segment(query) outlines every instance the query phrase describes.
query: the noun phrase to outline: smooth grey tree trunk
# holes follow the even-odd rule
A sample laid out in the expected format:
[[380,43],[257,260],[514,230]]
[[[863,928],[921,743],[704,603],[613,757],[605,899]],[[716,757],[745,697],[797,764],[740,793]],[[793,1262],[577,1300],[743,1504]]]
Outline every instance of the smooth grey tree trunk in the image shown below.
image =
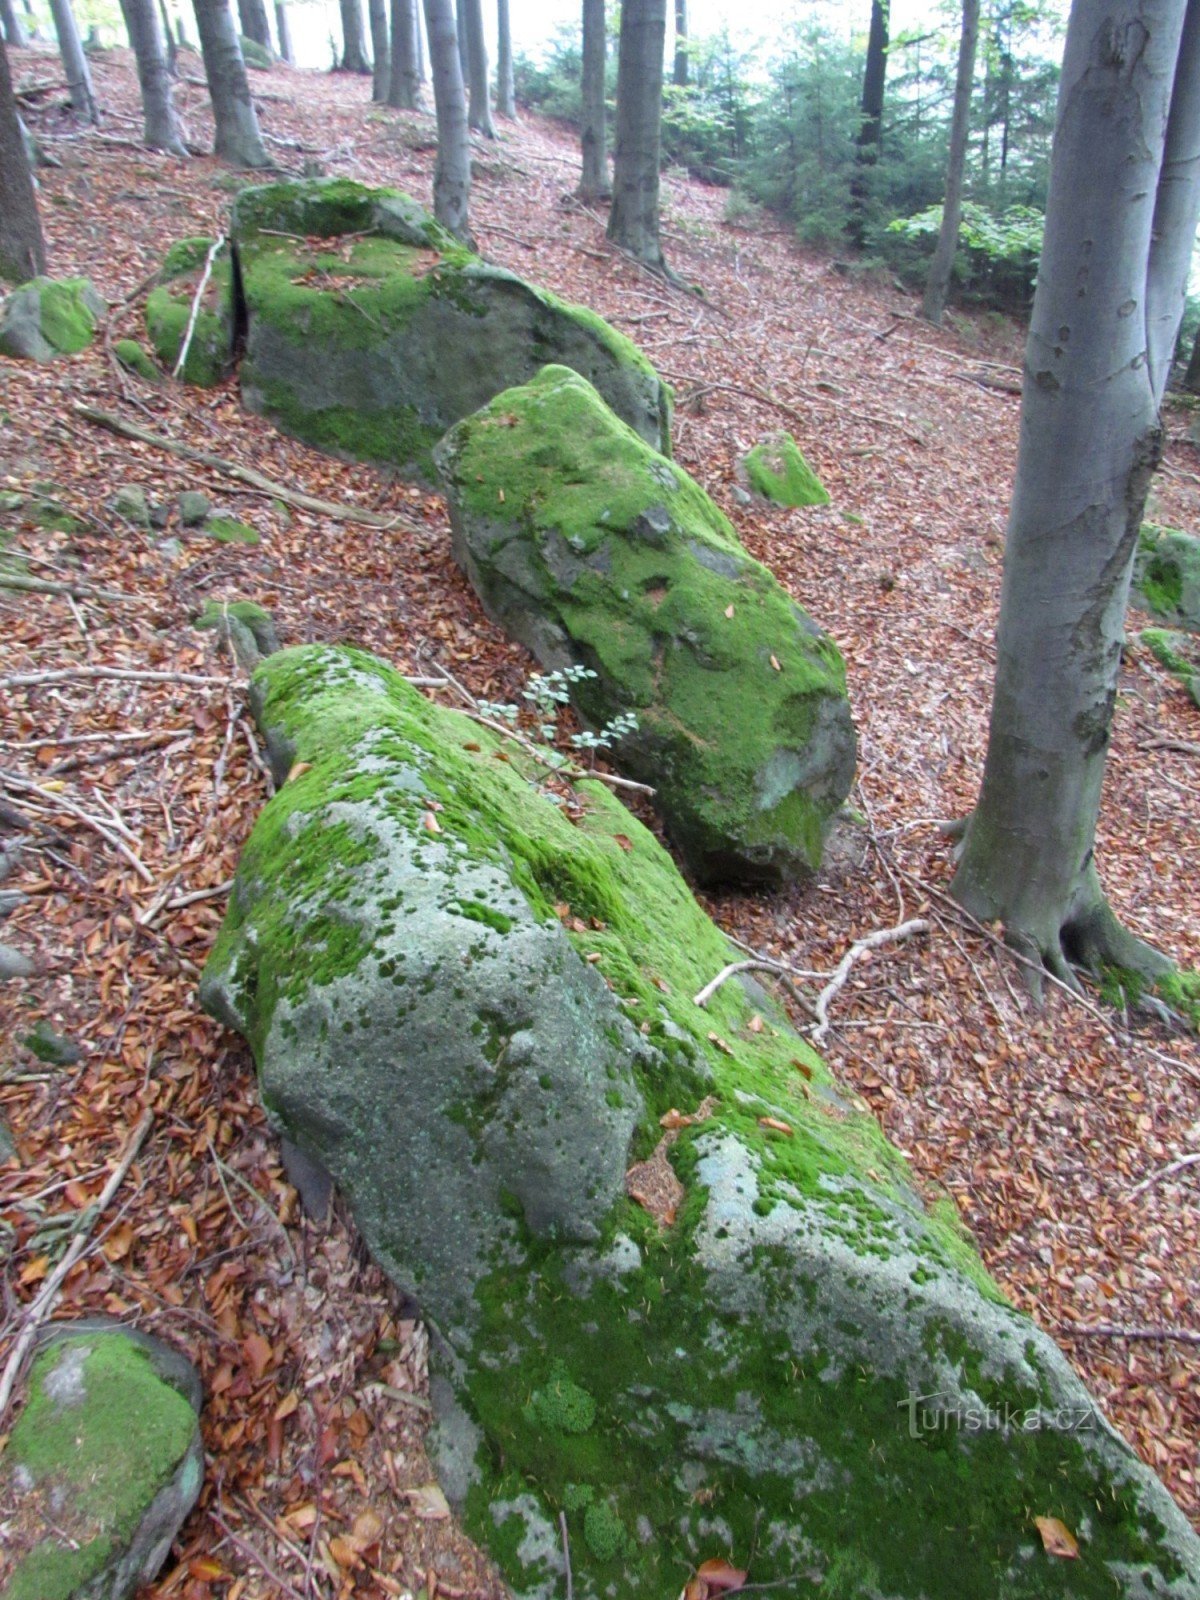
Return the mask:
[[228,0],[192,0],[215,123],[215,155],[233,165],[248,168],[263,168],[271,165],[263,144],[251,95],[237,30]]
[[167,63],[168,72],[171,77],[177,76],[178,47],[165,0],[158,0],[158,14],[161,24]]
[[510,10],[510,0],[497,0],[497,25],[498,33],[496,103],[498,114],[508,118],[515,118],[516,112]]
[[424,0],[424,6],[437,121],[438,145],[433,184],[434,211],[436,218],[463,242],[473,244],[469,227],[470,155],[465,92],[458,50],[457,32],[453,0]]
[[97,109],[90,71],[82,46],[70,0],[50,0],[50,7],[73,108],[89,122],[97,122]]
[[461,74],[465,86],[469,85],[470,70],[469,57],[469,32],[466,11],[466,0],[455,0],[456,35]]
[[268,15],[265,0],[238,0],[238,7],[243,35],[273,54],[273,48]]
[[460,26],[465,19],[467,39],[469,115],[469,127],[492,139],[497,136],[491,113],[488,62],[483,21],[482,0],[462,0],[459,18]]
[[1067,982],[1072,961],[1093,969],[1108,963],[1154,978],[1171,964],[1121,927],[1104,897],[1094,856],[1095,832],[1123,639],[1123,621],[1146,492],[1162,447],[1158,413],[1180,318],[1200,200],[1200,0],[1075,0],[1068,25],[1042,255],[1025,363],[1019,455],[1007,538],[989,742],[980,799],[968,823],[952,893],[980,920],[1002,922],[1009,941]]
[[32,175],[27,157],[11,79],[6,45],[0,42],[0,277],[19,284],[45,271],[46,261]]
[[680,87],[686,87],[689,79],[687,0],[674,0],[675,46],[673,68],[673,83]]
[[416,51],[418,31],[416,0],[391,0],[391,41],[388,104],[394,108],[412,110],[418,107],[420,98],[416,64]]
[[372,101],[381,104],[386,102],[390,77],[390,50],[388,24],[388,0],[368,0],[368,12],[372,43],[373,64]]
[[582,121],[581,144],[582,167],[579,194],[586,201],[608,199],[611,194],[607,166],[605,79],[607,40],[605,0],[582,0]]
[[961,223],[963,184],[979,22],[979,0],[962,0],[962,19],[942,220],[937,244],[930,266],[922,303],[922,316],[936,326],[940,325],[946,302]]
[[607,230],[608,238],[646,265],[658,270],[665,268],[659,234],[659,173],[664,44],[666,29],[666,0],[624,0],[620,27],[612,205]]
[[424,22],[423,10],[419,0],[414,0],[415,26],[416,70],[418,92],[427,79],[425,42],[424,37],[426,26]]
[[294,51],[291,38],[287,7],[285,0],[275,0],[276,27],[280,58],[289,65],[294,64]]
[[136,61],[144,116],[144,142],[148,148],[186,157],[187,153],[174,107],[169,65],[154,0],[120,0],[121,11]]
[[0,0],[0,24],[3,28],[4,39],[10,47],[25,48],[28,44],[28,39],[23,25],[17,13],[13,0]]
[[365,74],[371,70],[366,58],[361,7],[360,0],[339,0],[343,32],[343,52],[340,66],[341,70]]

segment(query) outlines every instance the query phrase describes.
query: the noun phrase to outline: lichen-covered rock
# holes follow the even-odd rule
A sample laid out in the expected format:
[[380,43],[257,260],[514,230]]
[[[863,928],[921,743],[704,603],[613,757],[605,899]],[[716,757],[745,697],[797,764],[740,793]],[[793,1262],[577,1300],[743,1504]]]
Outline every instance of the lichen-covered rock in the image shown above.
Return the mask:
[[246,317],[246,347],[241,369],[243,401],[301,439],[334,452],[430,474],[430,450],[446,429],[509,385],[527,380],[547,361],[561,362],[586,376],[630,426],[669,454],[670,396],[651,366],[633,344],[592,312],[574,307],[469,253],[406,195],[339,180],[314,180],[254,188],[237,197],[232,226]]
[[[874,1600],[1200,1597],[1200,1543],[1160,1484],[1108,1427],[1056,1347],[995,1290],[946,1202],[928,1212],[878,1127],[759,992],[727,981],[703,1010],[692,999],[731,954],[660,846],[598,783],[579,784],[583,810],[573,817],[543,800],[487,729],[426,702],[386,666],[358,652],[311,646],[273,656],[254,675],[254,704],[278,776],[297,771],[264,810],[240,864],[229,914],[202,983],[204,1003],[250,1038],[266,1102],[289,1137],[344,1187],[372,1253],[432,1318],[437,1466],[445,1489],[522,1600],[560,1600],[567,1588],[559,1514],[567,1520],[574,1594],[585,1600],[638,1600],[676,1594],[702,1561],[722,1556],[787,1594]],[[1080,1542],[1077,1562],[1048,1556],[1033,1521],[1057,1516]]]
[[115,1323],[89,1320],[60,1325],[35,1361],[29,1379],[27,1399],[0,1464],[0,1522],[3,1526],[6,1574],[0,1600],[122,1600],[156,1575],[178,1530],[198,1497],[203,1475],[203,1454],[197,1416],[201,1399],[200,1382],[190,1362],[160,1341]]
[[1144,524],[1141,529],[1133,576],[1133,603],[1141,606],[1173,627],[1200,634],[1200,539],[1177,530]]
[[16,290],[5,299],[0,310],[0,354],[16,358],[47,362],[61,355],[74,354],[92,345],[98,321],[107,313],[107,303],[87,278],[54,279],[47,277],[37,277]]
[[699,879],[783,882],[818,865],[825,826],[845,798],[853,778],[856,745],[839,651],[763,567],[744,552],[731,525],[696,482],[634,435],[577,374],[552,366],[521,389],[507,391],[446,435],[435,456],[450,505],[455,553],[489,613],[550,669],[581,663],[597,675],[572,685],[573,704],[596,727],[625,712],[637,715],[637,729],[616,747],[621,767],[654,787],[667,829]]
[[783,432],[773,435],[753,447],[746,456],[743,463],[748,482],[757,493],[778,504],[788,507],[822,506],[829,503],[829,495],[798,447],[791,433]]
[[[200,237],[177,242],[167,253],[156,284],[147,298],[145,313],[147,331],[159,361],[167,373],[173,373],[186,337],[194,302],[214,240]],[[214,256],[179,377],[189,384],[210,388],[220,383],[232,369],[234,350],[234,308],[229,250],[224,247]]]

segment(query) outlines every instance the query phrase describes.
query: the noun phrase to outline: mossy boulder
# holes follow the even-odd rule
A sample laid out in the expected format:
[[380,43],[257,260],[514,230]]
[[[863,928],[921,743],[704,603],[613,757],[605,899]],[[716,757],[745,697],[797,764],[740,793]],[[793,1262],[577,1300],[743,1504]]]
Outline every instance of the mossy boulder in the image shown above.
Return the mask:
[[43,362],[82,351],[92,345],[99,320],[107,313],[107,303],[88,279],[37,277],[16,290],[5,299],[0,310],[0,355]]
[[1200,539],[1177,530],[1144,524],[1141,529],[1133,576],[1133,601],[1173,627],[1200,634]]
[[279,650],[279,642],[272,617],[267,610],[255,602],[243,599],[223,600],[210,599],[202,612],[195,617],[193,624],[197,629],[216,632],[226,644],[244,670],[250,671],[260,659]]
[[7,1576],[1,1600],[119,1600],[155,1577],[178,1530],[198,1496],[203,1476],[203,1454],[197,1416],[201,1399],[200,1382],[188,1360],[154,1338],[99,1319],[60,1325],[32,1367],[25,1404],[0,1463],[0,1522],[4,1526]]
[[[659,844],[599,783],[582,782],[571,810],[549,804],[522,770],[522,755],[461,715],[432,706],[383,663],[356,651],[314,645],[270,657],[253,677],[253,707],[282,787],[261,815],[239,865],[229,912],[201,985],[204,1004],[250,1039],[266,1104],[285,1134],[344,1188],[370,1251],[433,1322],[434,1453],[443,1486],[522,1600],[560,1600],[567,1586],[559,1514],[568,1522],[574,1592],[582,1600],[637,1600],[676,1593],[703,1560],[723,1556],[787,1593],[864,1600],[1200,1595],[1200,1543],[1161,1485],[1109,1428],[1056,1347],[1002,1299],[945,1202],[928,1211],[877,1125],[757,989],[727,981],[703,1010],[692,999],[731,955]],[[1058,1516],[1081,1542],[1078,1562],[1048,1556],[1032,1519]]]
[[338,454],[431,474],[430,450],[447,428],[510,385],[527,380],[547,361],[560,361],[593,381],[612,407],[646,439],[669,452],[670,392],[634,345],[592,312],[570,305],[467,252],[411,199],[395,191],[369,189],[346,180],[313,180],[254,188],[237,197],[232,225],[246,324],[246,347],[241,369],[243,401],[297,437]]
[[1164,629],[1144,629],[1140,635],[1141,642],[1148,648],[1159,663],[1176,676],[1195,704],[1200,707],[1200,647],[1194,637]]
[[[183,345],[213,240],[199,237],[179,241],[168,251],[154,287],[147,298],[145,313],[146,327],[158,360],[168,373],[173,373]],[[178,377],[195,386],[214,387],[232,371],[234,350],[234,307],[229,249],[223,248],[214,256],[195,321],[186,359]]]
[[114,342],[113,351],[121,365],[147,381],[157,381],[160,375],[159,370],[148,353],[138,341],[131,339],[121,339]]
[[786,881],[818,865],[826,824],[845,798],[853,779],[856,745],[840,655],[835,646],[739,542],[732,526],[697,483],[624,426],[585,379],[560,367],[549,367],[523,388],[507,391],[449,433],[435,455],[450,506],[455,554],[490,614],[550,669],[581,663],[597,675],[572,685],[573,704],[597,728],[621,713],[636,714],[637,730],[620,741],[616,754],[623,769],[654,787],[667,829],[700,880]]
[[244,63],[248,67],[258,70],[270,70],[274,64],[274,57],[271,51],[258,42],[242,34],[239,40]]
[[792,507],[822,506],[829,503],[830,496],[800,450],[791,434],[783,432],[771,436],[754,447],[746,456],[743,464],[748,482],[757,493],[781,506]]

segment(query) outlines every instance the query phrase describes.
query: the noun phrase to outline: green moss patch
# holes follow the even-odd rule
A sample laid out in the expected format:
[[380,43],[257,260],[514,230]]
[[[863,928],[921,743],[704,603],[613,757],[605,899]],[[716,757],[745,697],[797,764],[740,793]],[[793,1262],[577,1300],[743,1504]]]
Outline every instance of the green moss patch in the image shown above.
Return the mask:
[[204,523],[204,530],[219,542],[235,544],[258,545],[261,541],[261,536],[255,528],[237,519],[224,516],[209,516]]
[[1194,703],[1200,706],[1200,648],[1193,637],[1168,630],[1152,628],[1141,631],[1140,639],[1159,663],[1176,676]]
[[[158,360],[167,373],[173,373],[186,337],[194,303],[212,240],[196,237],[175,243],[166,255],[157,285],[148,296],[145,312],[146,327]],[[215,257],[196,317],[186,359],[179,375],[184,382],[210,388],[222,382],[232,368],[234,316],[232,272],[228,249],[224,249]]]
[[828,504],[830,497],[814,471],[807,462],[790,433],[785,432],[775,435],[754,447],[746,456],[744,465],[749,483],[756,492],[778,504],[789,507],[819,506]]
[[1144,524],[1141,530],[1134,568],[1132,601],[1174,627],[1200,633],[1200,540],[1181,531]]
[[160,371],[142,345],[134,339],[120,339],[113,344],[113,351],[122,366],[148,381],[157,381]]

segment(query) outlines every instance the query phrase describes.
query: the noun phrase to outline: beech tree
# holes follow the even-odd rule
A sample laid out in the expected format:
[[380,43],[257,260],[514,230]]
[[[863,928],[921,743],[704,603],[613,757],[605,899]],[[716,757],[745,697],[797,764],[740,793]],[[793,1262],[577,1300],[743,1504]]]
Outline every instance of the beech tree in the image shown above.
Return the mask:
[[1105,898],[1095,860],[1094,840],[1122,647],[1124,616],[1147,488],[1161,451],[1159,412],[1182,314],[1200,195],[1200,0],[1074,0],[1067,29],[1041,262],[1025,361],[1018,464],[1008,526],[988,748],[979,802],[968,821],[952,893],[978,919],[1003,923],[1008,940],[1065,982],[1074,983],[1071,963],[1093,970],[1111,964],[1156,982],[1172,964],[1121,926]]
[[391,0],[391,25],[389,85],[387,103],[393,108],[414,110],[418,107],[420,97],[416,54],[418,35],[417,8],[414,0]]
[[97,108],[90,71],[82,46],[70,0],[50,0],[50,7],[73,108],[89,122],[97,122]]
[[371,69],[366,57],[364,39],[362,14],[360,0],[338,0],[343,32],[343,52],[339,70],[363,74],[368,73]]
[[368,12],[373,54],[372,89],[372,101],[381,104],[386,101],[390,84],[390,51],[388,13],[388,0],[368,0]]
[[3,36],[8,45],[17,48],[27,47],[28,40],[22,23],[15,8],[14,0],[0,0],[0,26],[3,30]]
[[32,177],[27,156],[10,73],[6,45],[0,40],[0,278],[21,284],[45,271],[45,252]]
[[215,125],[214,154],[233,165],[248,168],[263,168],[271,165],[263,144],[251,95],[237,30],[228,0],[192,0]]
[[511,118],[516,116],[514,75],[510,13],[510,0],[497,0],[497,65],[496,108],[500,115]]
[[607,231],[608,238],[654,270],[665,271],[659,231],[659,176],[666,20],[666,0],[623,0],[619,38],[617,103],[612,202]]
[[294,53],[290,31],[286,0],[275,0],[276,27],[280,58],[289,65],[294,64]]
[[265,0],[237,0],[242,35],[257,44],[267,51],[273,53],[269,22]]
[[470,153],[465,92],[460,62],[453,0],[424,0],[424,7],[435,102],[438,139],[433,185],[434,211],[436,218],[463,242],[472,244],[469,226]]
[[459,26],[465,25],[469,98],[469,127],[489,138],[496,138],[496,132],[492,119],[489,95],[489,76],[482,7],[482,0],[462,0],[459,10]]
[[922,315],[935,326],[940,325],[948,293],[962,214],[962,197],[971,95],[973,86],[979,21],[979,0],[963,0],[961,29],[945,191],[938,242],[931,262],[922,303]]
[[687,0],[674,0],[675,46],[673,68],[673,83],[679,87],[686,87],[689,79]]
[[579,195],[586,201],[606,199],[612,195],[608,179],[607,155],[605,80],[607,41],[605,0],[582,0],[581,104],[582,108],[581,143],[582,168]]
[[168,58],[154,0],[120,0],[121,10],[131,46],[135,55],[143,109],[144,126],[143,139],[147,147],[180,156],[187,155],[174,106]]

